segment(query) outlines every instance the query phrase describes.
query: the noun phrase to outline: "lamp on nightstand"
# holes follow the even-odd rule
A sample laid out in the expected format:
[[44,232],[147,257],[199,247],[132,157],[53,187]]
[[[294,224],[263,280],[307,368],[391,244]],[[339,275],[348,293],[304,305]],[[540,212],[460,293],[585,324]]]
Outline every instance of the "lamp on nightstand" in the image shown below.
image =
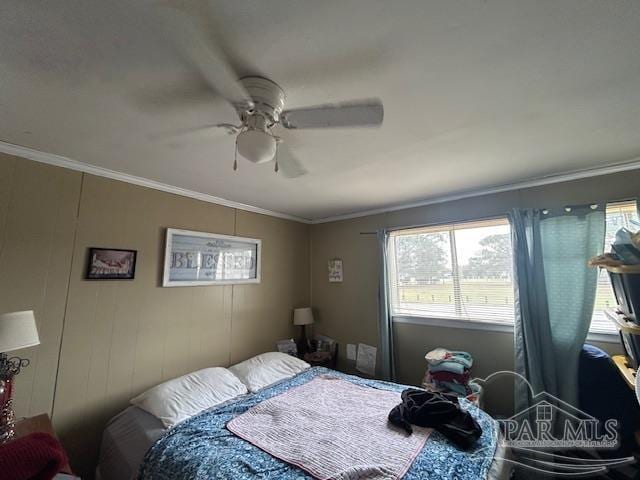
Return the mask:
[[294,325],[301,326],[302,328],[301,332],[301,336],[298,343],[298,353],[300,357],[301,357],[310,350],[310,346],[306,334],[306,326],[314,323],[313,311],[309,306],[304,308],[300,308],[294,309],[294,316],[293,321]]
[[14,377],[20,372],[21,368],[29,365],[29,360],[18,357],[8,357],[7,352],[34,346],[40,343],[33,311],[23,311],[0,315],[0,444],[4,443],[13,438],[14,434],[15,421],[12,398]]

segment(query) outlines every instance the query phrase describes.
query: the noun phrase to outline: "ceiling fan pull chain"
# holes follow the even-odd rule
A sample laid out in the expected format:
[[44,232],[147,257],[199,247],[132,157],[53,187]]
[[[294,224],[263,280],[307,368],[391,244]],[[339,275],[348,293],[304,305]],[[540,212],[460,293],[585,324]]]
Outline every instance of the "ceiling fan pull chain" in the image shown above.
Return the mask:
[[236,171],[237,171],[238,166],[237,163],[237,152],[238,148],[237,145],[237,141],[236,139],[234,153],[234,157],[233,170]]
[[278,159],[278,143],[276,143],[275,161],[275,165],[274,170],[276,174],[277,174],[279,170]]

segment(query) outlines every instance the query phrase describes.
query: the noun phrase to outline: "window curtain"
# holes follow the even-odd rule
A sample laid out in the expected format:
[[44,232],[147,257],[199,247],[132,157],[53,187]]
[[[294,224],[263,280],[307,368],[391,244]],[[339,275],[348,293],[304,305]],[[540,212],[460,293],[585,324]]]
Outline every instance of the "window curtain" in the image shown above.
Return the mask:
[[[544,391],[578,407],[577,378],[579,354],[587,336],[593,311],[598,271],[587,266],[588,259],[603,252],[605,229],[605,203],[550,210],[516,209],[511,212],[512,238],[514,256],[515,322],[515,370],[530,382],[534,395]],[[516,382],[516,411],[522,411],[530,406],[528,386],[523,382]]]
[[394,381],[395,377],[394,354],[393,349],[393,329],[388,290],[388,261],[387,263],[389,234],[388,230],[380,230],[377,234],[379,249],[380,275],[379,288],[379,327],[380,349],[379,356],[381,364],[380,369],[380,373],[383,380]]

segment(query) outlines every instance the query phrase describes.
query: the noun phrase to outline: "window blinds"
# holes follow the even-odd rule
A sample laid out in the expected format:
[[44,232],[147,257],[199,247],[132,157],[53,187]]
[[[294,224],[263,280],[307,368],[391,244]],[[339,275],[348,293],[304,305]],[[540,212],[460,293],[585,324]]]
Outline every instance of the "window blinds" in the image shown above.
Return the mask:
[[513,323],[514,317],[510,228],[507,218],[497,218],[477,221],[400,230],[390,233],[388,262],[390,296],[392,315],[398,316],[405,315],[439,318],[451,318],[490,322]]

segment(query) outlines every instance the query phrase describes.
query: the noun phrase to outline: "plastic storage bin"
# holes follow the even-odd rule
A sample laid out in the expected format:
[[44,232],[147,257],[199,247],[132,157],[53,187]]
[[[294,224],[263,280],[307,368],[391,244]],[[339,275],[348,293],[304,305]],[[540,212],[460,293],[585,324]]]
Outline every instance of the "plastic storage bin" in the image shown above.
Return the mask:
[[617,327],[628,364],[632,369],[637,369],[640,363],[640,325],[632,321],[623,314],[618,312],[613,309],[606,309],[605,314]]
[[605,267],[608,271],[617,302],[622,313],[630,320],[640,325],[640,266],[623,266],[619,267]]
[[640,335],[627,332],[621,330],[619,333],[627,361],[630,367],[634,369],[638,369],[640,362]]

